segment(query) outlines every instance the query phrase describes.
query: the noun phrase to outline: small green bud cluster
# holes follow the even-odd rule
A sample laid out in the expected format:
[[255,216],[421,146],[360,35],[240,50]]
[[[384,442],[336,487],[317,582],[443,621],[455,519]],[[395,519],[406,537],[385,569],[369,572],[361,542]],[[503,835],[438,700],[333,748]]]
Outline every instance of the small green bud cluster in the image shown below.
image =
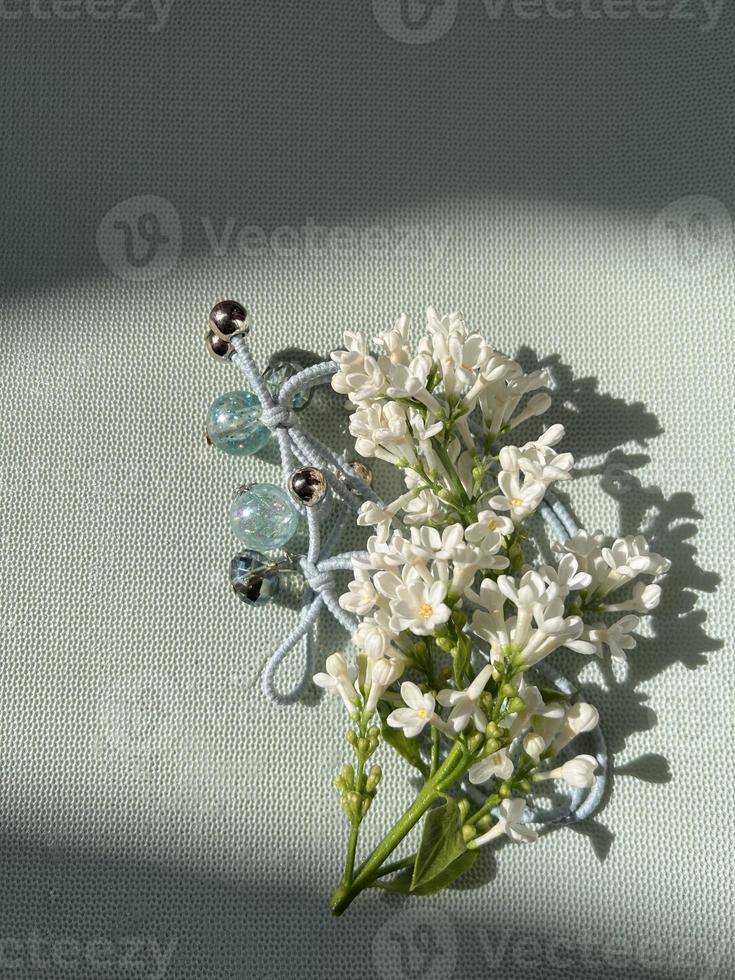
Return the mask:
[[378,747],[380,732],[377,727],[371,726],[361,734],[352,729],[347,731],[345,737],[356,753],[358,774],[351,764],[344,765],[334,781],[335,787],[341,795],[341,805],[350,820],[360,822],[369,809],[382,776],[382,771],[379,766],[373,766],[366,774],[364,768],[366,762],[374,753]]

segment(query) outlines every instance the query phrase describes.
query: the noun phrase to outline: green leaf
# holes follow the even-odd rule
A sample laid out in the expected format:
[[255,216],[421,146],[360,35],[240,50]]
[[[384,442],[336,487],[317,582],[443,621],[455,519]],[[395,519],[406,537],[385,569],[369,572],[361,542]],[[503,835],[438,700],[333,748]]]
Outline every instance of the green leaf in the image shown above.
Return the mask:
[[474,865],[478,855],[477,849],[471,850],[467,849],[439,874],[428,883],[417,887],[411,887],[409,894],[423,896],[434,895],[451,884]]
[[424,777],[428,777],[428,769],[422,761],[417,738],[411,739],[407,738],[402,729],[392,728],[383,720],[381,731],[384,741],[393,747],[407,762],[418,770]]
[[[437,890],[445,886],[444,876],[449,874],[449,881],[453,880],[449,867],[465,854],[467,850],[462,831],[462,821],[459,809],[455,801],[450,799],[447,802],[428,811],[425,818],[421,842],[414,866],[411,887],[412,893],[434,887],[434,883],[438,878]],[[465,867],[461,866],[457,873],[461,874]]]
[[389,881],[378,880],[374,882],[374,886],[389,892],[425,897],[434,895],[455,882],[458,878],[473,866],[478,856],[478,851],[467,849],[432,880],[416,887],[412,887],[412,874],[410,870],[402,871]]

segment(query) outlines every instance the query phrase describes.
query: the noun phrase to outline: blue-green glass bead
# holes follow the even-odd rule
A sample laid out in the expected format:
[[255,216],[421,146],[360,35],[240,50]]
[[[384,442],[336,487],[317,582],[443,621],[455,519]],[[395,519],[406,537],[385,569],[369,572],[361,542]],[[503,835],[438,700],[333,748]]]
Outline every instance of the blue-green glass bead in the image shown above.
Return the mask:
[[229,578],[233,590],[240,600],[251,605],[262,605],[270,601],[279,593],[280,581],[277,568],[270,564],[266,557],[256,551],[246,551],[231,560]]
[[212,404],[208,412],[206,423],[207,436],[213,445],[225,453],[238,456],[251,455],[263,448],[268,442],[272,433],[260,420],[262,409],[256,396],[250,392],[234,391],[219,396]]
[[299,515],[290,501],[288,493],[282,488],[268,484],[254,484],[239,491],[230,506],[230,523],[233,534],[248,548],[255,551],[264,552],[283,547],[296,532],[299,522]]

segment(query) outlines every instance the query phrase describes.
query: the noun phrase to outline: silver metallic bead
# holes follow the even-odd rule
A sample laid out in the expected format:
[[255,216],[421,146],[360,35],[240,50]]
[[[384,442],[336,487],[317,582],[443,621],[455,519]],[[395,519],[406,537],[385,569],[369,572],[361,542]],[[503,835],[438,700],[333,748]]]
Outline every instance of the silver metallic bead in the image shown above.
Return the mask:
[[289,489],[295,500],[307,507],[317,506],[325,497],[328,489],[327,479],[323,471],[313,467],[305,467],[294,472],[289,479]]
[[370,486],[373,480],[373,474],[371,469],[365,464],[360,461],[354,460],[350,460],[347,465],[351,468],[358,478]]
[[227,342],[236,336],[247,334],[249,329],[246,310],[235,301],[225,300],[215,305],[209,315],[209,329],[222,340]]
[[207,350],[213,358],[219,362],[223,362],[229,360],[233,354],[233,350],[229,344],[210,331],[205,338],[205,345]]

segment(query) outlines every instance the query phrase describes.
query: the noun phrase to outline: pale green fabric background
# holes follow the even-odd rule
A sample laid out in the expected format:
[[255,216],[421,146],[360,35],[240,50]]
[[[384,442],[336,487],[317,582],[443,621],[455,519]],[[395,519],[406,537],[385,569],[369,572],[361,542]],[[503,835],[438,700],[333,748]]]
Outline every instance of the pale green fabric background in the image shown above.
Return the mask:
[[[397,3],[176,1],[158,32],[150,3],[138,23],[113,2],[111,20],[46,18],[19,3],[20,18],[0,20],[2,169],[2,607],[0,619],[0,976],[93,978],[410,977],[732,978],[733,639],[731,578],[733,225],[733,13],[729,6],[709,31],[703,6],[690,4],[695,20],[612,17],[524,20],[508,9],[494,21],[481,3],[450,3],[429,13],[434,39],[399,24]],[[600,708],[619,772],[604,810],[589,828],[552,834],[533,848],[502,847],[470,888],[411,905],[371,893],[342,920],[330,920],[326,903],[343,859],[345,827],[330,780],[342,760],[340,708],[317,698],[288,710],[273,707],[254,685],[260,663],[295,614],[287,609],[246,610],[227,592],[226,565],[234,547],[224,520],[228,496],[245,478],[277,479],[272,457],[240,463],[206,449],[200,431],[209,401],[238,382],[234,373],[207,360],[201,346],[206,313],[216,298],[240,296],[252,311],[257,356],[292,343],[327,353],[346,329],[383,330],[403,308],[421,318],[426,304],[459,309],[502,350],[550,363],[558,390],[552,418],[564,421],[580,473],[568,496],[581,523],[627,534],[643,525],[674,563],[664,603],[620,688],[590,667],[583,677]],[[408,798],[402,775],[389,771],[368,826],[386,822]],[[151,212],[168,243],[154,248],[137,238],[138,267],[125,261],[123,224],[154,238],[157,226],[136,221]],[[315,427],[345,422],[323,395],[310,415]],[[325,653],[344,640],[326,621],[319,633]],[[328,228],[329,244],[310,248],[308,224]]]

